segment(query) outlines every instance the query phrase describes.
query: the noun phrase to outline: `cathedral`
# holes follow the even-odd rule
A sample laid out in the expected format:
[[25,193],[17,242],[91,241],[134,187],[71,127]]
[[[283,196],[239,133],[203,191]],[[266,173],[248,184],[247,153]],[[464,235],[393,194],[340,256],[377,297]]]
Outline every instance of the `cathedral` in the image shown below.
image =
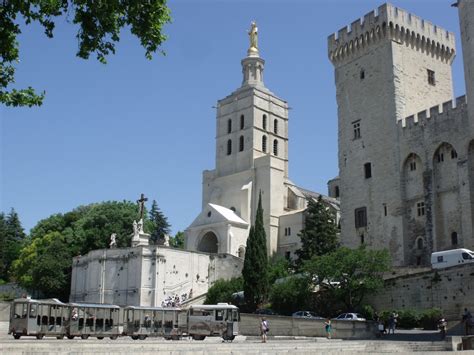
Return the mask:
[[[297,186],[288,177],[288,104],[265,87],[263,77],[265,61],[260,57],[258,45],[258,29],[254,21],[249,32],[250,44],[246,57],[241,61],[243,78],[241,86],[231,94],[217,102],[216,133],[216,166],[214,170],[204,170],[203,175],[203,188],[202,211],[186,230],[186,250],[210,253],[224,253],[243,258],[250,227],[255,218],[259,194],[261,194],[267,240],[267,251],[269,255],[278,254],[290,259],[295,257],[294,252],[300,248],[298,233],[304,228],[304,212],[309,198],[317,199],[320,195]],[[339,201],[335,198],[322,196],[326,205],[338,216],[339,210]]]
[[454,6],[459,10],[466,88],[466,95],[454,99],[451,66],[456,54],[454,34],[419,17],[389,4],[385,4],[328,37],[328,56],[334,67],[338,109],[338,140],[339,176],[329,182],[329,195],[335,197],[341,195],[341,242],[350,248],[365,244],[374,249],[388,248],[396,266],[430,265],[430,254],[435,251],[457,248],[474,248],[474,0],[458,0]]

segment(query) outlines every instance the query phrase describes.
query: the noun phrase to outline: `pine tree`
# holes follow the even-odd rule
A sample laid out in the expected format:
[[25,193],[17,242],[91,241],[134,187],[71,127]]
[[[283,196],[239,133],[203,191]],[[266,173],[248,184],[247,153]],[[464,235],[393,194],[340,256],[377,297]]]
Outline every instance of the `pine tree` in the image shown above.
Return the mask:
[[149,213],[150,219],[152,226],[150,241],[151,244],[155,244],[162,243],[165,238],[165,234],[170,234],[170,225],[167,220],[167,218],[158,207],[156,200],[153,200],[151,209]]
[[255,222],[254,226],[251,227],[247,241],[244,264],[242,274],[244,281],[244,294],[247,307],[252,311],[265,302],[268,296],[268,262],[266,240],[266,236],[263,223],[263,210],[261,202],[261,193],[259,199]]
[[10,277],[8,274],[12,263],[19,255],[21,249],[26,236],[20,222],[17,212],[12,208],[9,214],[6,217],[2,212],[0,215],[0,279],[6,280]]
[[314,201],[311,197],[308,201],[308,206],[305,215],[305,228],[297,235],[300,237],[302,246],[296,253],[298,256],[297,265],[301,266],[303,262],[310,259],[314,256],[320,256],[335,251],[339,246],[337,238],[337,228],[334,214],[327,208],[320,195],[317,201]]

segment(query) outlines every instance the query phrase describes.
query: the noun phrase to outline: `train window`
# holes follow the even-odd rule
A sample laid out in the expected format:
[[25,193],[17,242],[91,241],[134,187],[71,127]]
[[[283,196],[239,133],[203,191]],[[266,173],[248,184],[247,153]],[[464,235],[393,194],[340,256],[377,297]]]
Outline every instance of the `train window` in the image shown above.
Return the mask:
[[37,305],[35,304],[30,304],[30,307],[29,318],[36,318],[37,310]]
[[23,303],[18,303],[15,305],[14,318],[26,318],[27,310],[27,304]]
[[222,310],[216,310],[216,320],[221,321],[225,318],[223,318],[224,316],[224,311]]
[[233,310],[232,313],[233,321],[237,321],[241,320],[239,318],[239,314],[237,310]]

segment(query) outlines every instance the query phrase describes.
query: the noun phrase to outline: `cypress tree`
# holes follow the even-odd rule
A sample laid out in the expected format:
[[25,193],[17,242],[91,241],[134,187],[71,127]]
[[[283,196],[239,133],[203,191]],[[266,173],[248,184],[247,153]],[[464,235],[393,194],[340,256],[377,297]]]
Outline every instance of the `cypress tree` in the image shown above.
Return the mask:
[[335,251],[339,246],[337,238],[337,228],[334,214],[327,208],[320,195],[317,201],[314,201],[311,197],[308,201],[308,206],[305,215],[305,228],[297,235],[300,237],[302,246],[296,253],[298,256],[297,265],[301,266],[303,262],[310,259],[314,256],[320,256]]
[[0,215],[0,279],[7,280],[10,278],[9,272],[13,261],[18,258],[25,239],[26,237],[17,212],[12,208],[9,214],[6,217],[2,212]]
[[151,209],[149,213],[151,224],[152,222],[152,227],[150,239],[150,244],[162,244],[165,238],[165,234],[170,234],[170,225],[168,222],[167,218],[158,207],[156,200],[153,200]]
[[245,254],[244,267],[242,273],[244,281],[244,290],[245,302],[251,312],[265,302],[268,296],[268,262],[266,240],[266,236],[263,223],[263,210],[261,202],[261,193],[260,195],[256,215],[255,224],[251,227],[249,235]]

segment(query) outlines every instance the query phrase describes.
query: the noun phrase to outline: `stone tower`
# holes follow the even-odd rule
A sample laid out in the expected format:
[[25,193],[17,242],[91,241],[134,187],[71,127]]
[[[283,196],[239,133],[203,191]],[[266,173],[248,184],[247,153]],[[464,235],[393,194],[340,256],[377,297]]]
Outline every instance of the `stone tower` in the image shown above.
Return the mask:
[[[454,35],[422,19],[386,3],[376,11],[366,14],[362,20],[358,20],[328,37],[328,56],[334,66],[338,109],[339,186],[341,202],[341,234],[343,244],[354,247],[364,242],[373,248],[389,248],[395,265],[406,264],[408,238],[405,232],[408,222],[404,212],[412,208],[429,193],[422,188],[415,191],[406,191],[400,173],[401,167],[405,162],[399,151],[399,121],[410,115],[453,98],[451,64],[455,54]],[[426,241],[429,251],[432,247],[432,228],[426,216]]]
[[[469,115],[471,118],[471,124],[474,123],[474,45],[474,1],[470,0],[459,0],[457,4],[459,11],[462,45],[463,51],[464,67],[466,90],[466,97],[471,104],[468,105]],[[474,125],[470,128],[474,130]]]
[[[271,255],[277,251],[279,216],[283,214],[287,191],[285,184],[288,174],[288,104],[265,87],[263,77],[265,61],[260,57],[257,44],[252,42],[246,56],[241,62],[243,78],[241,86],[230,95],[218,101],[216,123],[216,169],[203,171],[203,188],[202,213],[187,230],[187,249],[209,252],[226,253],[242,256],[241,252],[245,247],[249,229],[254,222],[259,193],[261,192],[268,251]],[[211,220],[216,213],[220,213],[219,219]]]

